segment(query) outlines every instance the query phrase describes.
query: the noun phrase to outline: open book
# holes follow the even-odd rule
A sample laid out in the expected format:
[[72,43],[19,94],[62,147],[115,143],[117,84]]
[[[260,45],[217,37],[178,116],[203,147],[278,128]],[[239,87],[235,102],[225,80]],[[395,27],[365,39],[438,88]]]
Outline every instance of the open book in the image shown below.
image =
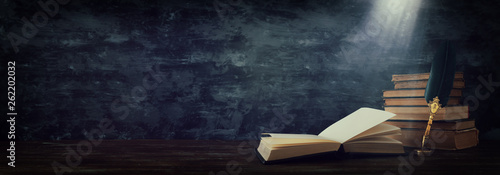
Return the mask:
[[319,135],[305,134],[291,134],[269,133],[262,133],[261,141],[257,150],[263,163],[278,160],[337,151],[342,144],[345,152],[368,153],[379,153],[400,154],[404,153],[403,144],[399,141],[385,136],[394,135],[400,135],[402,131],[398,127],[381,123],[396,115],[392,113],[380,110],[368,108],[361,108],[333,124],[324,130]]

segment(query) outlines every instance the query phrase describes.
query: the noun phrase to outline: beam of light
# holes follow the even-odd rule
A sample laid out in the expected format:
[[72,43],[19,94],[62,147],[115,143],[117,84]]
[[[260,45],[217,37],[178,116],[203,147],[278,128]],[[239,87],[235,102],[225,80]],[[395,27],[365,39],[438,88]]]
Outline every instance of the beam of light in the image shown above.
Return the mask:
[[[375,41],[377,41],[381,46],[386,47],[392,47],[397,46],[401,47],[408,48],[411,40],[417,17],[419,8],[422,0],[377,0],[370,14],[369,20],[367,24],[366,22],[367,27],[374,22],[374,23],[378,22],[380,25],[380,31],[377,36],[374,36]],[[375,29],[373,34],[378,34]],[[376,24],[373,24],[373,27],[376,27]]]
[[340,46],[340,51],[339,55],[345,59],[349,63],[353,63],[363,61],[369,61],[366,59],[380,58],[378,59],[385,58],[389,55],[396,57],[403,57],[407,52],[411,43],[416,21],[421,3],[421,0],[378,0],[373,2],[373,6],[367,17],[365,19],[352,33],[344,38],[342,43]]

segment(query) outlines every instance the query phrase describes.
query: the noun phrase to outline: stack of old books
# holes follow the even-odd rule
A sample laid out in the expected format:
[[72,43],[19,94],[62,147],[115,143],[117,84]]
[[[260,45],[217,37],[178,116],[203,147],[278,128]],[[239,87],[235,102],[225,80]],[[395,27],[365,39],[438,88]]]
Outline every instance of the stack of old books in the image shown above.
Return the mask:
[[[429,116],[429,108],[424,97],[427,81],[429,77],[429,73],[422,73],[420,74],[407,74],[393,75],[392,80],[395,86],[394,90],[387,90],[383,92],[383,97],[385,102],[384,106],[385,110],[396,114],[397,115],[384,123],[392,125],[402,128],[402,135],[393,137],[401,141],[405,147],[421,147],[422,138],[426,128]],[[456,73],[453,88],[450,94],[450,98],[446,106],[438,111],[433,121],[428,148],[452,150],[461,149],[472,147],[477,145],[478,141],[478,131],[475,127],[475,121],[469,118],[469,110],[468,106],[461,105],[462,89],[466,86],[463,77],[463,73]]]

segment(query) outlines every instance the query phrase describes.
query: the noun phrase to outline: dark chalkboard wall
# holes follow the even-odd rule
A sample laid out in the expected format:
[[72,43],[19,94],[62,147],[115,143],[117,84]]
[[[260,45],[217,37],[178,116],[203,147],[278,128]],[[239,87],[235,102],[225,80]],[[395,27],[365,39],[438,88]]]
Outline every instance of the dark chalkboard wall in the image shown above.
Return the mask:
[[[104,133],[103,138],[110,139],[242,139],[254,138],[261,132],[319,133],[324,128],[361,107],[383,108],[382,90],[392,89],[391,74],[428,72],[435,49],[444,39],[452,40],[458,48],[457,70],[465,72],[466,82],[464,97],[469,97],[468,104],[474,107],[470,116],[476,119],[483,138],[498,138],[497,129],[500,125],[499,94],[500,74],[498,57],[500,26],[498,9],[500,1],[404,1],[388,0],[366,1],[362,0],[312,1],[153,1],[149,2],[123,1],[72,1],[67,3],[54,1],[42,6],[34,1],[2,1],[0,13],[2,43],[2,66],[11,60],[16,62],[16,106],[19,114],[16,125],[17,140],[47,140],[82,139],[105,122],[113,124],[114,131]],[[1,66],[1,72],[6,77],[6,67]]]

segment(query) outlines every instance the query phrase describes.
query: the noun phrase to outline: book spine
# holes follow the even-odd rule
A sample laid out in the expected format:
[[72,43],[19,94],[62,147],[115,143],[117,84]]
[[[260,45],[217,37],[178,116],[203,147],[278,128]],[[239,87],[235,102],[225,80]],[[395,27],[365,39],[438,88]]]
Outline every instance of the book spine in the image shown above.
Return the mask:
[[[444,130],[455,131],[473,128],[475,128],[475,120],[455,120],[453,121],[435,121],[432,126],[431,130]],[[389,120],[383,123],[391,125],[398,127],[402,129],[426,129],[427,125],[427,121],[421,120]]]
[[[422,73],[418,74],[400,74],[392,75],[392,80],[393,82],[398,81],[402,81],[419,80],[425,80],[429,79],[429,77],[430,73]],[[458,80],[463,79],[463,72],[459,72],[455,73],[455,79]]]
[[[437,149],[449,150],[453,150],[462,149],[475,146],[478,142],[477,137],[477,129],[473,128],[468,130],[458,131],[440,131],[436,130],[433,132],[440,132],[441,137],[437,138],[431,137],[432,141],[432,145],[430,144],[426,146],[429,148],[433,147]],[[402,129],[402,135],[390,136],[391,137],[402,142],[404,146],[409,147],[421,147],[421,143],[423,135],[425,130]]]
[[[393,120],[427,120],[429,119],[429,115],[421,114],[395,114],[397,115],[390,119]],[[466,114],[450,115],[436,114],[434,117],[434,121],[444,121],[459,120],[468,119],[468,115]]]
[[[397,89],[402,89],[421,88],[426,88],[427,84],[427,80],[419,80],[415,81],[408,81],[394,82],[394,88]],[[465,87],[465,82],[463,81],[454,81],[453,84],[453,88],[458,89],[466,88]]]
[[[427,107],[384,107],[385,111],[391,112],[397,114],[423,114],[428,115],[429,113],[429,108]],[[468,114],[469,112],[469,106],[449,106],[443,108],[436,113],[439,115],[449,115],[464,114]]]
[[[387,90],[383,91],[383,98],[402,97],[424,97],[425,91],[425,89],[400,89],[396,90]],[[462,90],[460,89],[452,89],[452,91],[450,93],[450,97],[462,97]]]
[[[383,105],[388,106],[427,106],[427,103],[424,98],[384,98],[385,104]],[[450,98],[447,104],[449,106],[455,105],[459,105],[460,103],[460,98]]]

